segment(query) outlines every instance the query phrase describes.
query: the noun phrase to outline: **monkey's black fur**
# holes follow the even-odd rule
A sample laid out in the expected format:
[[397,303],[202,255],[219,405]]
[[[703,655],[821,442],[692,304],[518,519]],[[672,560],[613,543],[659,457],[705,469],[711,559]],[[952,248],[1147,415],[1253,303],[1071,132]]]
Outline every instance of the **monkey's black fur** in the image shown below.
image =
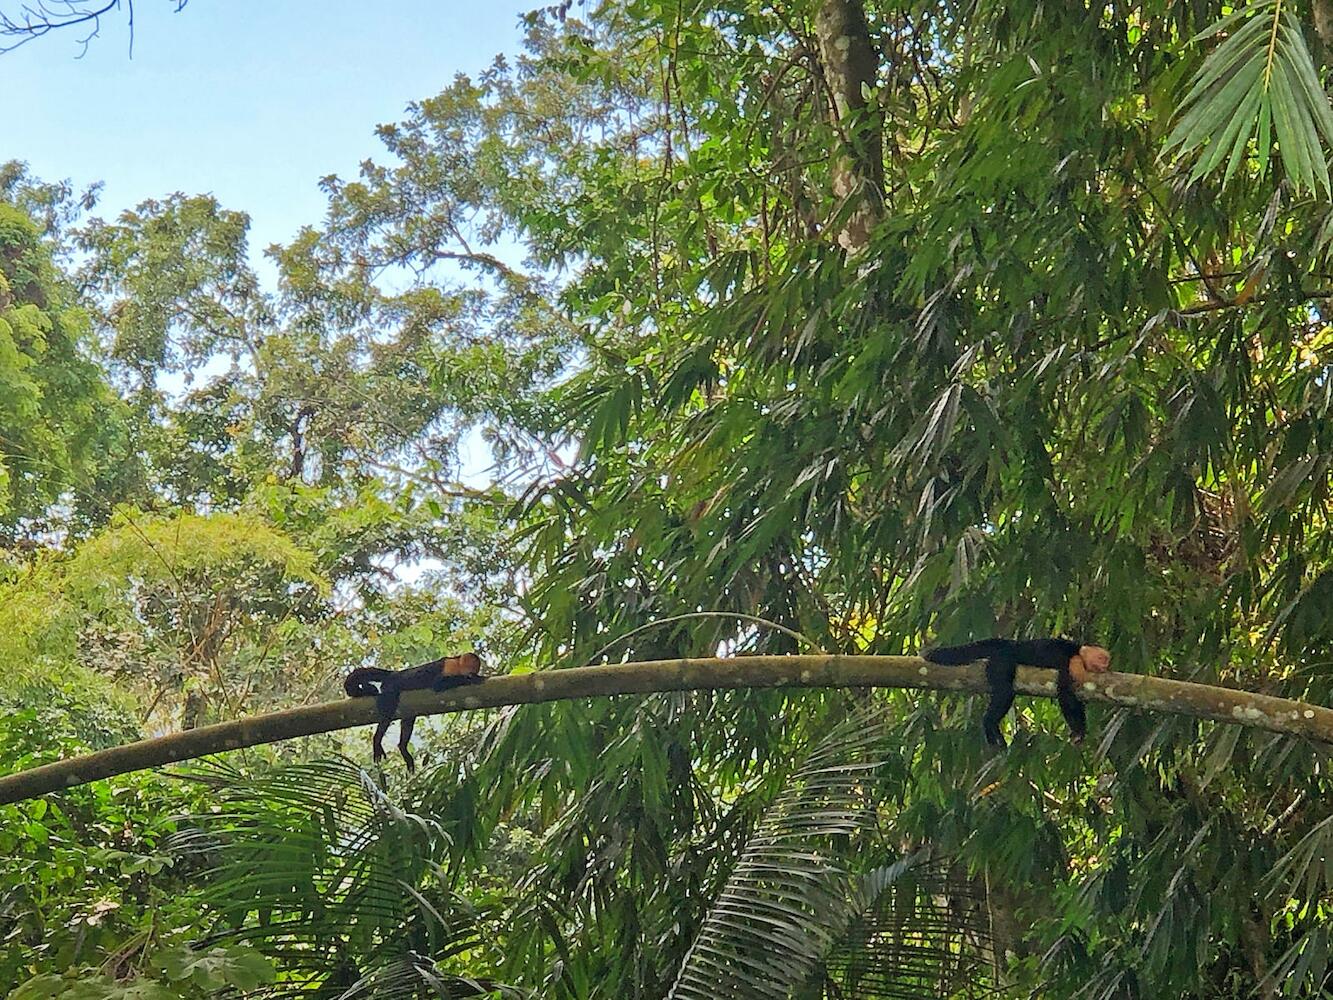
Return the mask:
[[1076,685],[1070,671],[1070,660],[1081,652],[1082,643],[1060,638],[1020,640],[992,638],[957,646],[937,648],[924,653],[923,658],[930,662],[946,665],[963,665],[982,659],[986,660],[986,673],[991,695],[983,720],[983,730],[988,744],[1003,748],[1006,744],[999,725],[1015,699],[1014,679],[1019,664],[1057,670],[1057,701],[1075,743],[1081,742],[1086,734],[1086,713],[1075,693]]
[[[345,678],[344,689],[349,697],[375,696],[380,720],[373,739],[373,758],[377,763],[386,756],[382,740],[397,710],[401,692],[411,690],[427,690],[441,691],[457,686],[481,682],[483,678],[476,673],[447,672],[466,657],[475,654],[463,654],[458,656],[442,658],[398,671],[369,667],[355,669]],[[406,716],[401,720],[398,748],[409,772],[414,771],[415,761],[408,748],[414,730],[415,716]]]

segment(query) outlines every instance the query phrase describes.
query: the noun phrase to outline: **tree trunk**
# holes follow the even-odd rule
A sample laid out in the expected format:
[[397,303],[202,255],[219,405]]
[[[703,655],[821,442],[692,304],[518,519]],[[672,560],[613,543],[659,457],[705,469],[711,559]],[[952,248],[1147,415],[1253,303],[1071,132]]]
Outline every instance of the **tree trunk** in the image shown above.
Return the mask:
[[866,99],[874,93],[878,65],[861,0],[825,0],[816,17],[815,28],[823,72],[833,106],[833,119],[840,135],[832,166],[832,188],[840,203],[839,215],[846,219],[838,235],[839,244],[854,254],[864,248],[879,217],[884,182],[882,125],[878,105]]

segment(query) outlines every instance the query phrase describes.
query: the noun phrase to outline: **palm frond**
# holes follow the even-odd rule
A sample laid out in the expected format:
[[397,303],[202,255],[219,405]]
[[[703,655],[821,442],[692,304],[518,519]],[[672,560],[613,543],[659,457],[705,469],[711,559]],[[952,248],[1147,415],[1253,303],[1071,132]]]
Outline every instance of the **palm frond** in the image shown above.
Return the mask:
[[337,1000],[416,1000],[424,995],[457,1000],[469,997],[482,997],[491,1000],[523,1000],[531,994],[507,985],[468,977],[442,975],[431,960],[423,956],[409,954],[400,957],[374,970],[341,992],[334,994],[322,994]]
[[349,760],[338,758],[280,767],[253,776],[216,760],[196,767],[189,776],[214,787],[216,811],[183,818],[171,845],[185,864],[198,866],[205,903],[219,917],[211,940],[243,940],[281,962],[289,977],[262,993],[272,997],[310,995],[413,997],[434,989],[431,982],[448,982],[451,996],[492,995],[494,990],[442,972],[428,956],[446,956],[476,945],[477,913],[448,889],[440,868],[447,856],[448,839],[438,822],[403,810],[386,797],[367,773]]
[[1226,35],[1223,41],[1205,58],[1181,103],[1176,122],[1163,150],[1184,157],[1196,156],[1192,180],[1222,169],[1224,183],[1233,176],[1254,145],[1260,175],[1267,170],[1274,138],[1284,170],[1298,189],[1331,193],[1325,146],[1333,142],[1333,114],[1300,26],[1281,0],[1257,0],[1217,21],[1194,40],[1203,41]]
[[668,995],[675,1000],[731,997],[761,1000],[833,996],[888,998],[919,996],[981,997],[995,994],[990,968],[993,957],[983,888],[923,849],[885,864],[872,861],[886,853],[878,832],[880,817],[870,792],[872,773],[881,761],[885,726],[881,712],[860,708],[813,746],[764,815],[703,924]]
[[[1288,901],[1327,899],[1333,889],[1333,817],[1328,817],[1315,824],[1275,865],[1264,883],[1273,904],[1280,907]],[[1266,981],[1272,983],[1281,983],[1290,995],[1319,995],[1326,976],[1333,935],[1326,921],[1318,921],[1311,928],[1294,936],[1292,943],[1267,972]]]
[[852,862],[878,821],[866,789],[879,760],[875,750],[884,733],[881,718],[865,709],[853,713],[813,747],[761,821],[686,956],[668,997],[689,1000],[730,996],[783,999],[810,977],[850,918],[860,883]]
[[869,1000],[929,996],[962,999],[991,996],[999,992],[992,973],[993,953],[986,893],[978,879],[968,877],[946,861],[916,857],[874,870],[862,878],[856,915],[842,935],[838,945],[822,964],[820,992],[808,995],[853,997]]

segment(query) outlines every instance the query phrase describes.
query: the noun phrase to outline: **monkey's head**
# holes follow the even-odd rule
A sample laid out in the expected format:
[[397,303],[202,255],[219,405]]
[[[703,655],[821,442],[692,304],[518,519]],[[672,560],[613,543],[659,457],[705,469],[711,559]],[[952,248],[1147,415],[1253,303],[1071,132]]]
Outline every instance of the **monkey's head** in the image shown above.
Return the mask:
[[475,676],[480,672],[481,664],[480,657],[474,652],[470,651],[465,653],[448,657],[442,662],[442,673],[446,676]]
[[1078,655],[1082,660],[1086,669],[1089,673],[1103,673],[1109,671],[1111,658],[1109,651],[1102,647],[1093,645],[1084,645],[1079,648]]

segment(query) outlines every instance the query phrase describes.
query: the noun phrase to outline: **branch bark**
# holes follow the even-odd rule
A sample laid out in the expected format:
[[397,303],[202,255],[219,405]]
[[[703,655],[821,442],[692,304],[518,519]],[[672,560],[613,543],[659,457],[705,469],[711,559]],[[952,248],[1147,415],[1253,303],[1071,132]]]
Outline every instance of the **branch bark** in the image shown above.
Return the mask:
[[[986,684],[982,668],[934,665],[914,656],[860,656],[820,654],[662,660],[545,671],[486,679],[485,683],[441,692],[409,692],[402,697],[398,715],[420,716],[567,699],[688,690],[793,687],[876,687],[984,692]],[[373,698],[357,698],[278,712],[149,739],[0,777],[0,805],[15,802],[104,778],[226,751],[373,723],[377,719]],[[1224,722],[1333,744],[1333,709],[1250,692],[1155,677],[1111,672],[1080,689],[1082,700]],[[1052,671],[1020,668],[1016,686],[1021,693],[1049,698],[1055,696],[1055,676]]]
[[1311,9],[1314,27],[1319,46],[1318,57],[1322,66],[1327,65],[1330,53],[1333,53],[1333,3],[1328,0],[1312,0]]

